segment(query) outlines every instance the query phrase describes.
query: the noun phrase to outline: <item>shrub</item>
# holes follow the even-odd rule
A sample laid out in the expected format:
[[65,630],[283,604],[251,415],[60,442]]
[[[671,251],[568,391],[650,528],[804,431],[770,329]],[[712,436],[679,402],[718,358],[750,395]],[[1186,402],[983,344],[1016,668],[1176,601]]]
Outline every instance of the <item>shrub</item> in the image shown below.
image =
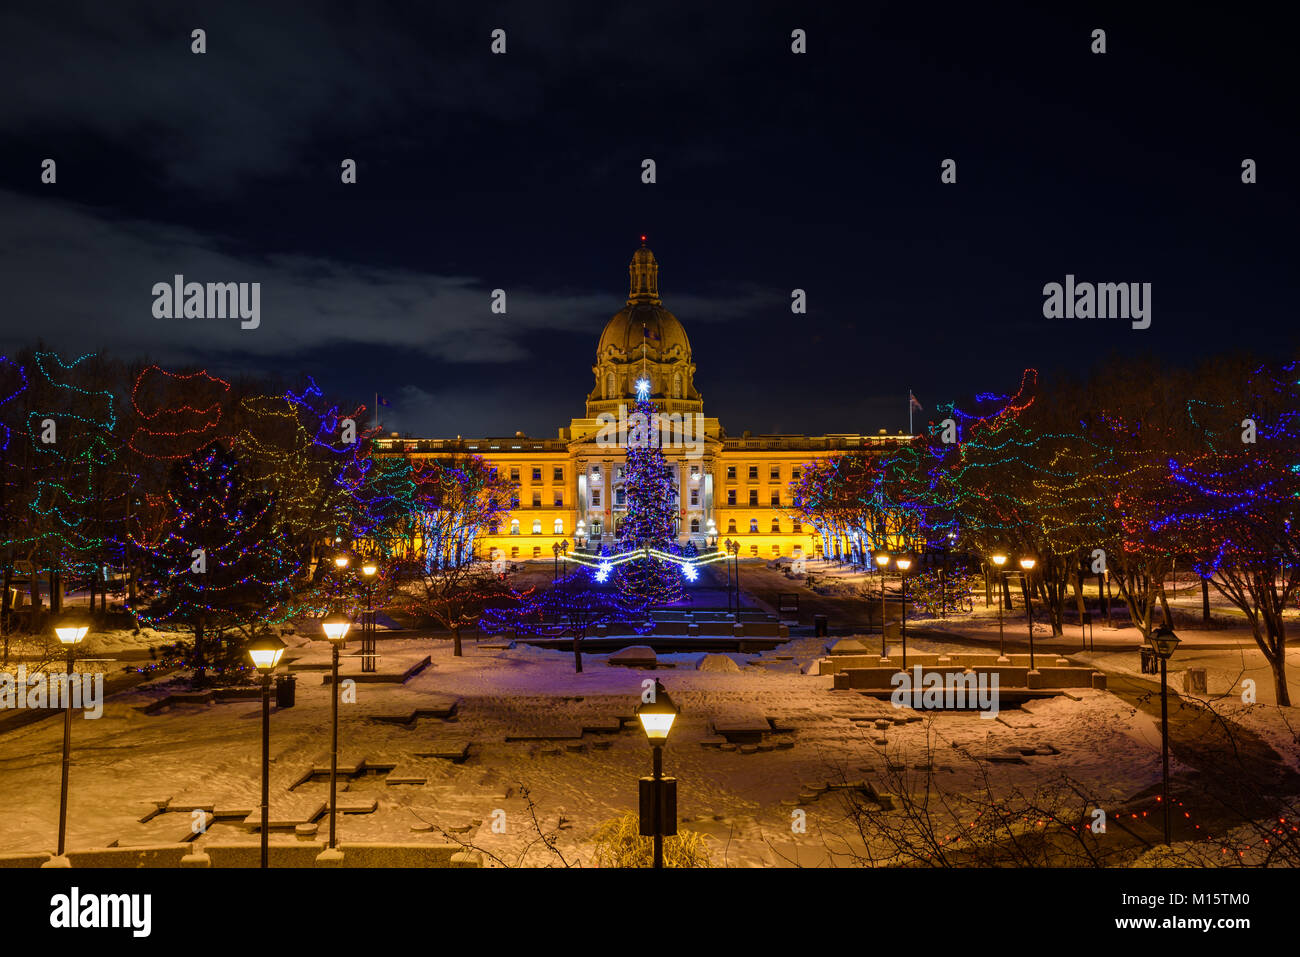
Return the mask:
[[[592,838],[596,851],[595,866],[620,868],[651,867],[653,856],[653,839],[639,834],[639,819],[637,815],[629,813],[605,822],[598,828]],[[710,867],[710,858],[705,835],[694,831],[680,830],[678,834],[664,838],[664,866],[671,868]]]

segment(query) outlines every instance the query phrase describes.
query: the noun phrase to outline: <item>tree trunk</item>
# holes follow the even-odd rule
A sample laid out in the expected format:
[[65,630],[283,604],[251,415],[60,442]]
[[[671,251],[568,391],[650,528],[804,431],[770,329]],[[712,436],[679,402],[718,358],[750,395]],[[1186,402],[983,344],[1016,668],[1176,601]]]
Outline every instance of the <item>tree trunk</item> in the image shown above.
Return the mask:
[[1203,623],[1207,625],[1211,624],[1211,618],[1209,594],[1209,578],[1202,578],[1201,582],[1202,594],[1202,617]]
[[453,655],[456,657],[462,657],[462,646],[460,628],[459,624],[452,627],[453,647]]
[[575,673],[582,673],[583,669],[581,649],[582,637],[577,629],[575,629],[573,645],[575,665]]
[[203,621],[201,617],[195,621],[194,628],[195,639],[194,644],[194,674],[193,685],[197,688],[206,683],[206,653]]
[[1173,628],[1172,616],[1167,597],[1163,580],[1159,584],[1158,594],[1164,618],[1164,624],[1166,628]]

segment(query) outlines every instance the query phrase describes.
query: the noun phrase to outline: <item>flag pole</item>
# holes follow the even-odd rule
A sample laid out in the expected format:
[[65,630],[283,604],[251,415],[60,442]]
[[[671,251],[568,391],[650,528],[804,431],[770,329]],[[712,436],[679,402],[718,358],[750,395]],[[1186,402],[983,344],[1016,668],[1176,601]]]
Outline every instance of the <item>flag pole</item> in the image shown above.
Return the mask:
[[376,391],[375,395],[374,416],[374,427],[377,431],[379,427],[379,416],[378,395]]
[[909,388],[908,404],[909,422],[909,427],[908,434],[910,438],[913,433],[913,401],[912,392]]

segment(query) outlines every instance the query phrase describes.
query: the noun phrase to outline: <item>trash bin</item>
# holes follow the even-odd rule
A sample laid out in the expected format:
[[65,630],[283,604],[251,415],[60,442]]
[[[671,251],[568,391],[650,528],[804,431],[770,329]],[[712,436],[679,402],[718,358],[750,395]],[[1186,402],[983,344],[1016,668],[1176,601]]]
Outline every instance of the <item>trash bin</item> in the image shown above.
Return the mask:
[[277,708],[290,708],[295,705],[296,695],[296,675],[277,675],[275,688]]
[[825,615],[818,614],[813,616],[815,632],[815,637],[828,637],[828,621]]
[[1206,668],[1189,668],[1184,671],[1184,691],[1195,694],[1208,694]]
[[1146,674],[1156,674],[1159,670],[1154,647],[1147,645],[1140,646],[1141,661],[1140,668],[1141,673]]

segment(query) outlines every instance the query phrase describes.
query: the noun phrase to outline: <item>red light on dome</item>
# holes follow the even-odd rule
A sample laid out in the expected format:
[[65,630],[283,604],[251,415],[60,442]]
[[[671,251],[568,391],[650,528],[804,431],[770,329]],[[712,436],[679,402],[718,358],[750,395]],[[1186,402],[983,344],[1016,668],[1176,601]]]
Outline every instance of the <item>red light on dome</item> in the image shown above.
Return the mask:
[[642,234],[641,239],[642,243],[645,243],[647,238],[646,235]]

